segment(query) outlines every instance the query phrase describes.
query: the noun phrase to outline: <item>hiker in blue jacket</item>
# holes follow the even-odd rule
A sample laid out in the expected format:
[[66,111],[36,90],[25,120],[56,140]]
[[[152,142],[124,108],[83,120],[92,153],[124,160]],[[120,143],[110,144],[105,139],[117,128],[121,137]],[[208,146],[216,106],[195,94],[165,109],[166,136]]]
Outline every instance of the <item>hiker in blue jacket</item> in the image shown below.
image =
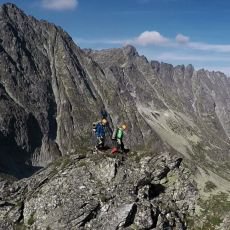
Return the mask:
[[102,121],[97,123],[96,127],[95,128],[95,132],[97,139],[97,143],[95,147],[97,149],[102,149],[104,148],[105,140],[105,134],[106,134],[105,130],[107,122],[107,120],[106,119],[102,119]]

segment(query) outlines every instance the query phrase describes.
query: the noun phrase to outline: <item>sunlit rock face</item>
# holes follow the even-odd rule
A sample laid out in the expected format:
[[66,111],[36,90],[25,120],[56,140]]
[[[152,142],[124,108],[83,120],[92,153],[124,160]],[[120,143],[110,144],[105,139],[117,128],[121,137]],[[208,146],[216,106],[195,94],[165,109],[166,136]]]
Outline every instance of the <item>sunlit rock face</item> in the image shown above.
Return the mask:
[[58,157],[74,151],[79,145],[87,146],[92,145],[92,122],[99,119],[100,108],[104,107],[109,114],[110,127],[126,123],[128,127],[125,143],[128,148],[150,148],[157,151],[164,149],[172,149],[182,154],[189,159],[194,159],[206,156],[216,161],[229,159],[230,111],[230,81],[224,74],[217,72],[210,72],[203,70],[195,71],[192,66],[175,66],[154,61],[150,62],[143,56],[139,56],[134,47],[128,46],[118,49],[111,49],[99,51],[87,50],[81,50],[62,29],[54,25],[26,15],[13,4],[5,4],[0,7],[0,90],[1,98],[0,128],[1,166],[2,170],[20,177],[26,176],[51,162]]

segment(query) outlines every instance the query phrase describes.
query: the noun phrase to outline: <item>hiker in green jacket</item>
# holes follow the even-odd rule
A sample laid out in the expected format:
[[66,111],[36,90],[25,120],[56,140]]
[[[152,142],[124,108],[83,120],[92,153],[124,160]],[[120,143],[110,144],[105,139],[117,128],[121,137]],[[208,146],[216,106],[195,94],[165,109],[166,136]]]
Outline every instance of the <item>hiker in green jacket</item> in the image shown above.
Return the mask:
[[113,148],[112,151],[113,154],[119,151],[124,152],[125,150],[123,141],[124,133],[124,129],[125,131],[127,127],[124,123],[123,125],[115,130],[116,134],[115,135],[115,139],[117,143],[117,148]]

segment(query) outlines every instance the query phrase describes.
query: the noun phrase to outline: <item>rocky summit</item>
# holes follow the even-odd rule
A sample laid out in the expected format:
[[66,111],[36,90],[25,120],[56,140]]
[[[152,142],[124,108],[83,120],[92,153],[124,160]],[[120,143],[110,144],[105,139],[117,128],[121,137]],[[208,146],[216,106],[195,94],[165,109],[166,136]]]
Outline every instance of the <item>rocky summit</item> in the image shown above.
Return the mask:
[[[27,15],[13,4],[0,5],[0,229],[48,229],[112,229],[156,229],[160,230],[209,229],[228,230],[230,225],[230,153],[230,79],[220,72],[209,72],[205,70],[195,70],[192,65],[175,67],[169,64],[146,60],[145,56],[140,56],[133,46],[98,51],[79,48],[64,30],[54,25]],[[91,150],[95,143],[92,124],[100,118],[101,107],[108,111],[109,131],[124,122],[128,128],[125,135],[124,143],[129,152],[113,155],[110,149],[95,154]],[[111,132],[107,132],[106,144],[112,148]]]
[[0,196],[5,201],[1,201],[0,217],[4,220],[0,225],[4,229],[54,229],[157,229],[185,229],[187,225],[186,220],[186,214],[194,212],[197,195],[197,190],[195,186],[190,171],[182,164],[182,159],[171,155],[167,153],[156,154],[143,152],[138,154],[133,152],[126,156],[113,157],[108,154],[84,155],[72,155],[61,159],[32,177],[15,182],[13,185],[6,182],[2,185]]

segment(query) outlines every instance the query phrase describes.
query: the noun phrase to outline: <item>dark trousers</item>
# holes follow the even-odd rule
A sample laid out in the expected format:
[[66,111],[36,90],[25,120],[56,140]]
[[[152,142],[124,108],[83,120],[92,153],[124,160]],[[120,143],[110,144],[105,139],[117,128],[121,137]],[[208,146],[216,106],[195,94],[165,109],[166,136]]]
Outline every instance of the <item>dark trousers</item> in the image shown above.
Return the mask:
[[125,149],[124,148],[124,144],[122,140],[123,139],[117,139],[117,147],[118,151],[124,151]]
[[105,138],[103,137],[97,137],[97,141],[96,148],[101,149],[105,148],[104,147],[105,142]]

